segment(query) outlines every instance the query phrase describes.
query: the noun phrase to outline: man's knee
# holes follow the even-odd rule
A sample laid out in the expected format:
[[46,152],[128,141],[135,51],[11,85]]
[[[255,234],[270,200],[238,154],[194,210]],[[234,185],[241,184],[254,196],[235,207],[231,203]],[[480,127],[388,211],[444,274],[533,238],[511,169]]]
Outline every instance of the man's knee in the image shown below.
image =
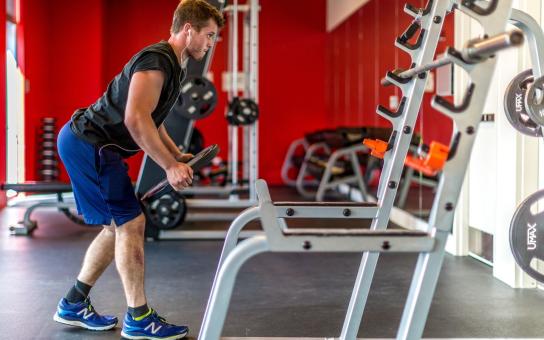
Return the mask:
[[114,222],[112,221],[113,222],[109,225],[103,225],[103,227],[105,231],[105,233],[110,234],[115,234],[116,227]]
[[145,229],[145,215],[142,213],[138,215],[138,216],[131,220],[119,226],[116,226],[116,232],[131,233],[143,233]]

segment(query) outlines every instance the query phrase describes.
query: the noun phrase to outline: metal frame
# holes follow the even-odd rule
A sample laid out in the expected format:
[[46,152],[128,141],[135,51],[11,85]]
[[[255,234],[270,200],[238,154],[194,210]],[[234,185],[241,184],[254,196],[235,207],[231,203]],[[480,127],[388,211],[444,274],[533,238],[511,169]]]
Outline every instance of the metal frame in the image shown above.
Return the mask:
[[[403,80],[389,71],[386,80],[401,88],[404,95],[398,112],[391,112],[380,106],[377,112],[392,123],[394,132],[390,141],[390,148],[386,155],[378,189],[378,199],[376,204],[341,206],[342,203],[299,203],[273,204],[264,181],[256,182],[260,206],[247,209],[231,225],[223,250],[199,335],[198,340],[216,340],[220,337],[237,274],[242,265],[250,258],[265,251],[282,252],[362,252],[363,256],[339,339],[356,339],[378,258],[380,252],[420,252],[396,339],[416,339],[421,338],[438,278],[444,255],[446,241],[453,224],[453,216],[490,85],[496,64],[496,58],[485,58],[476,63],[469,63],[450,50],[449,59],[468,73],[472,81],[467,90],[463,104],[457,108],[435,95],[432,102],[433,107],[453,120],[454,126],[450,148],[450,155],[442,173],[431,213],[427,232],[384,230],[386,229],[424,92],[425,77],[419,76]],[[445,16],[454,10],[461,10],[480,22],[485,34],[492,37],[504,31],[511,11],[512,0],[493,1],[485,3],[486,7],[480,7],[473,2],[462,0],[429,0],[427,8],[418,10],[406,5],[405,11],[413,16],[419,25],[420,34],[416,45],[409,45],[406,40],[398,39],[396,45],[411,55],[414,67],[422,67],[432,63]],[[346,208],[350,215],[355,211],[373,220],[371,230],[326,229],[288,229],[286,219],[298,217],[331,218],[346,215]],[[237,244],[237,235],[248,222],[259,217],[265,234],[252,237]]]
[[[368,171],[363,175],[360,170],[357,155],[359,153],[369,153],[368,147],[361,145],[355,145],[350,147],[340,148],[331,154],[330,148],[325,142],[321,142],[309,145],[305,138],[301,138],[293,141],[290,145],[286,154],[281,170],[281,176],[284,183],[290,186],[294,186],[302,197],[319,201],[323,201],[328,190],[340,191],[339,188],[343,183],[351,186],[355,185],[354,190],[358,190],[359,194],[363,197],[363,201],[371,202],[367,186]],[[405,173],[400,185],[399,196],[397,199],[397,207],[404,208],[410,187],[413,182],[433,188],[437,188],[439,173],[436,180],[429,178],[421,178],[415,175],[415,169],[405,166]],[[326,168],[323,173],[321,179],[307,179],[308,160],[317,152],[322,149],[329,155]],[[349,157],[351,163],[356,172],[354,175],[332,180],[332,169],[335,165],[337,161],[344,157]],[[292,158],[296,152],[301,146],[306,153],[295,180],[290,179],[288,175],[289,170],[293,168]],[[416,152],[415,148],[410,145],[409,150]],[[308,187],[317,188],[317,190],[306,188]]]
[[[302,164],[295,183],[298,193],[305,198],[314,199],[318,201],[323,201],[328,190],[336,190],[340,184],[352,184],[356,185],[365,198],[368,194],[366,184],[364,181],[364,177],[360,169],[360,163],[358,157],[358,153],[369,153],[369,148],[362,144],[336,149],[331,155],[330,149],[325,142],[320,143],[316,143],[308,147]],[[311,157],[320,149],[324,149],[330,155],[327,161],[327,165],[318,183],[317,190],[309,190],[305,187],[314,183],[306,180],[308,173],[308,163]],[[341,158],[348,158],[354,173],[353,175],[338,178],[334,178],[332,172],[333,168]]]
[[[238,44],[238,31],[239,13],[243,13],[243,70],[246,75],[243,93],[243,97],[251,99],[258,103],[258,14],[260,9],[258,0],[253,0],[247,5],[239,5],[237,0],[234,0],[232,5],[226,7],[225,10],[228,14],[229,29],[229,72],[231,76],[231,88],[228,94],[229,102],[238,95],[238,61],[239,57]],[[258,121],[251,125],[243,127],[243,177],[248,179],[249,187],[249,200],[256,204],[256,196],[254,184],[258,176]],[[239,150],[239,126],[229,126],[229,161],[228,172],[232,187],[239,186],[238,170]],[[239,198],[238,193],[231,193],[231,201]]]
[[[267,186],[263,180],[258,180],[256,185],[260,206],[247,209],[234,220],[229,230],[225,243],[198,339],[219,339],[237,274],[242,264],[254,256],[266,251],[277,252],[352,252],[373,251],[404,252],[424,252],[433,251],[435,240],[425,232],[396,230],[386,232],[363,229],[287,229],[286,219],[299,218],[372,218],[378,215],[378,206],[374,204],[362,204],[330,203],[326,204],[293,202],[273,203],[270,197]],[[243,226],[260,217],[264,233],[237,243]],[[345,210],[349,209],[352,213],[346,217]]]
[[76,223],[82,225],[86,225],[81,217],[72,211],[75,207],[75,203],[70,185],[62,183],[44,183],[36,184],[6,184],[2,185],[2,190],[11,190],[22,193],[32,191],[31,187],[35,187],[35,192],[44,193],[48,193],[14,198],[8,201],[8,207],[26,207],[22,220],[14,224],[10,224],[9,229],[11,235],[19,235],[26,236],[31,235],[34,230],[38,227],[38,222],[30,217],[35,210],[45,208],[57,208],[58,211],[63,213],[67,218]]
[[405,170],[404,177],[401,182],[396,206],[400,208],[404,208],[406,204],[407,199],[411,184],[415,182],[420,185],[429,187],[434,189],[437,187],[441,173],[441,172],[437,174],[436,179],[432,178],[427,178],[421,177],[416,174],[416,170],[408,166],[405,166]]
[[[290,169],[296,169],[296,168],[292,161],[293,158],[298,149],[302,147],[305,155],[309,146],[309,145],[305,138],[300,138],[293,141],[288,148],[287,152],[284,159],[281,170],[281,176],[283,183],[289,186],[294,187],[296,186],[296,179],[290,179],[289,174]],[[298,175],[298,171],[301,169],[297,169],[297,177]]]
[[510,24],[511,24],[522,30],[530,51],[533,73],[535,79],[544,76],[544,33],[541,26],[536,21],[533,17],[526,13],[516,9],[512,9],[510,20]]
[[[23,220],[15,224],[9,226],[9,230],[11,235],[19,235],[26,236],[31,235],[33,231],[37,228],[37,221],[31,219],[31,215],[33,211],[39,208],[53,207],[59,209],[57,210],[63,213],[71,220],[75,222],[79,218],[69,210],[74,208],[74,204],[69,202],[64,202],[63,200],[62,193],[57,193],[57,201],[51,202],[46,201],[35,203],[26,209],[24,213]],[[79,224],[83,224],[80,221]]]
[[301,166],[294,184],[297,191],[302,197],[309,199],[315,199],[315,192],[307,190],[305,187],[309,185],[314,186],[318,186],[320,182],[317,180],[312,181],[306,179],[306,175],[307,171],[308,163],[310,159],[314,154],[320,150],[322,150],[327,154],[331,154],[331,149],[325,142],[320,142],[309,145],[306,150]]

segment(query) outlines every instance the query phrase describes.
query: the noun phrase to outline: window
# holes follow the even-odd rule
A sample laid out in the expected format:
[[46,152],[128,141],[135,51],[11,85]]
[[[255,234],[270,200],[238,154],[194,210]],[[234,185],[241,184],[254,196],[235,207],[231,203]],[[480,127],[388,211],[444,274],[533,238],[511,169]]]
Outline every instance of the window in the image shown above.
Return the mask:
[[24,77],[17,63],[17,26],[19,22],[19,0],[6,0],[6,11],[7,15],[6,26],[6,83],[7,87],[6,98],[7,102],[6,113],[6,143],[7,165],[6,178],[7,182],[18,182],[24,180]]

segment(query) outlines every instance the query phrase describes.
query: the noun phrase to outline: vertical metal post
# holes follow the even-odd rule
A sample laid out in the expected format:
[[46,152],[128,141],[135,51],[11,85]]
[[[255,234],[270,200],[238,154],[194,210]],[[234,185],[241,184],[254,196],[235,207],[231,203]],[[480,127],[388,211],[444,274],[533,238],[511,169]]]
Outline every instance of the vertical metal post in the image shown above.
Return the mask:
[[190,148],[190,144],[192,137],[192,135],[194,130],[195,120],[190,120],[187,126],[185,137],[183,142],[182,145],[184,149],[184,152],[188,152],[189,146]]
[[[231,88],[229,92],[229,101],[232,101],[238,94],[238,0],[233,0],[233,8],[230,16],[229,31],[229,67],[231,78]],[[235,126],[229,126],[229,147],[230,151],[229,158],[229,172],[231,179],[231,183],[233,187],[238,186],[238,128]],[[238,199],[237,195],[231,195],[229,199]]]
[[[251,0],[250,7],[250,42],[249,73],[250,77],[249,82],[249,97],[258,103],[259,99],[258,86],[258,53],[259,33],[258,29],[259,21],[259,0]],[[250,194],[249,200],[257,200],[255,185],[255,183],[258,177],[258,163],[259,165],[258,152],[259,146],[258,131],[259,121],[257,121],[249,127],[250,135],[250,158],[249,184]]]
[[[243,11],[243,61],[244,89],[242,97],[247,98],[249,97],[250,89],[249,87],[250,83],[250,56],[249,52],[250,48],[250,11]],[[249,165],[250,155],[250,128],[244,125],[243,130],[243,180],[249,180],[250,163]]]
[[[403,163],[408,150],[423,97],[426,79],[416,77],[406,84],[399,84],[407,100],[402,111],[398,117],[383,116],[391,122],[396,133],[396,137],[390,151],[386,154],[378,188],[378,199],[379,211],[371,226],[372,230],[386,230],[403,167]],[[363,315],[374,273],[380,253],[370,253],[366,252],[363,255],[340,337],[341,340],[349,340],[356,339]],[[427,3],[431,5],[429,13],[421,17],[421,26],[426,32],[423,36],[420,47],[415,50],[410,50],[397,43],[397,47],[401,48],[411,55],[412,62],[417,66],[428,64],[433,60],[446,13],[452,8],[452,2],[448,0],[441,0]],[[437,16],[440,20],[434,20]]]

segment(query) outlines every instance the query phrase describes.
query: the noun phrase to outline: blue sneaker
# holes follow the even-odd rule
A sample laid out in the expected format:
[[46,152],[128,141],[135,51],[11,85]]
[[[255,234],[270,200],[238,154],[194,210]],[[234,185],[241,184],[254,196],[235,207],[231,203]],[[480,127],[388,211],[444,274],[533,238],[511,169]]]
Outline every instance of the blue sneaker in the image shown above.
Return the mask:
[[128,313],[125,315],[123,328],[121,334],[122,337],[128,339],[140,339],[163,340],[171,340],[184,338],[188,331],[188,327],[184,326],[177,326],[167,323],[165,319],[161,317],[151,308],[150,311],[145,315],[138,318],[134,318]]
[[97,313],[91,303],[89,298],[81,302],[75,303],[70,303],[63,297],[58,304],[57,311],[53,317],[54,321],[69,325],[78,326],[86,329],[99,331],[100,330],[108,330],[114,328],[118,322],[117,316],[102,316]]

